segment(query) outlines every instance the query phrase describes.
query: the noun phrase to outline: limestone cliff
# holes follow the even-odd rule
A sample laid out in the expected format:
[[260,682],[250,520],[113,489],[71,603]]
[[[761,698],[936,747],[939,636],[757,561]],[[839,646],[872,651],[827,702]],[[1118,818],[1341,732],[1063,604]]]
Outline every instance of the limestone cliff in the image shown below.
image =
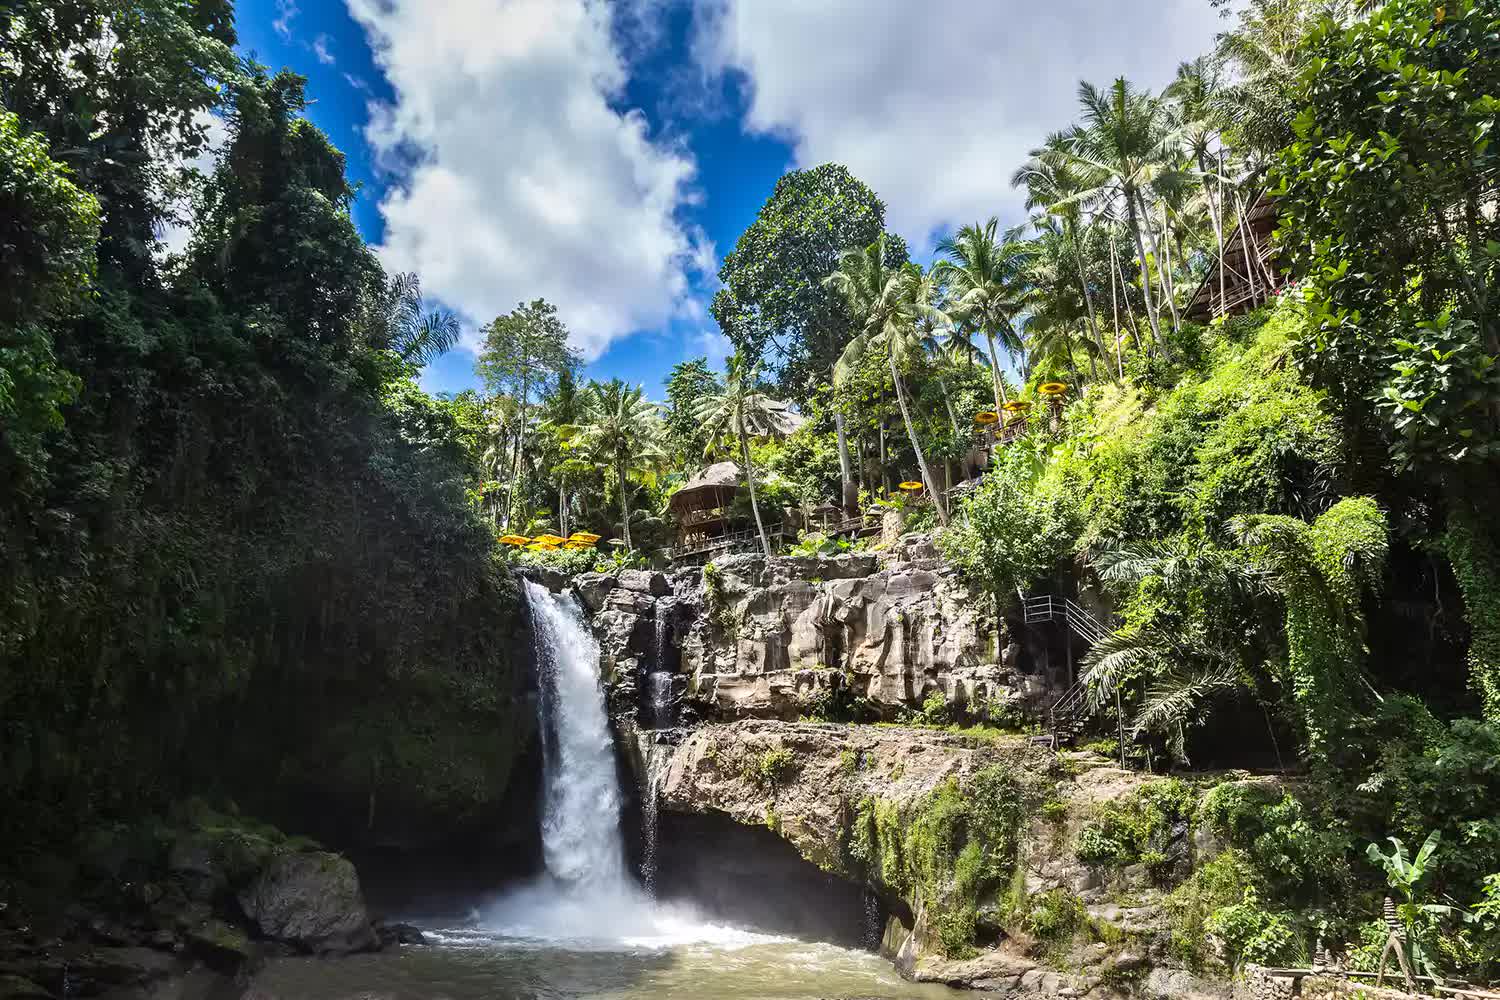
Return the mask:
[[670,675],[671,696],[694,718],[794,718],[838,706],[867,718],[898,718],[937,691],[960,713],[983,719],[1041,706],[1052,681],[1042,669],[1023,669],[1019,647],[990,601],[968,587],[923,538],[908,538],[888,552],[800,558],[739,555],[669,576],[638,571],[580,576],[573,582],[591,614],[617,708],[641,699],[640,680],[651,673]]
[[[1162,779],[1122,771],[1089,754],[1058,755],[1021,737],[985,737],[920,728],[748,721],[696,727],[659,763],[660,808],[665,812],[722,816],[774,830],[819,868],[870,888],[880,899],[886,928],[880,948],[910,978],[972,987],[1003,995],[1217,997],[1229,995],[1172,966],[1163,890],[1145,866],[1113,874],[1080,861],[1073,847],[1079,834],[1099,813],[1161,784]],[[1195,846],[1184,829],[1162,833],[1163,859],[1189,861]]]

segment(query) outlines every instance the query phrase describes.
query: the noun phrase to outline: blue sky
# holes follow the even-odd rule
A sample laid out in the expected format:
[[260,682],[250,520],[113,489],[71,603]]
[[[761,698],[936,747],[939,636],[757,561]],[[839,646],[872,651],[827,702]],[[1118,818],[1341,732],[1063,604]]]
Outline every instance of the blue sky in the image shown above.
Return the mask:
[[239,0],[241,49],[274,69],[287,66],[309,78],[310,116],[348,156],[350,178],[360,186],[354,219],[391,269],[418,271],[428,295],[459,311],[469,331],[464,345],[433,365],[422,380],[430,391],[454,391],[478,384],[471,373],[479,326],[524,298],[545,297],[558,306],[594,376],[642,382],[654,397],[673,363],[699,354],[721,357],[725,345],[707,311],[718,265],[786,169],[833,160],[845,163],[887,200],[889,222],[920,254],[951,227],[998,213],[1007,224],[1021,221],[1020,201],[1005,180],[1043,135],[1072,121],[1077,79],[1104,81],[1118,74],[1157,88],[1169,80],[1178,62],[1206,50],[1222,23],[1205,0],[1055,0],[1044,7],[1017,0],[819,0],[284,0]]

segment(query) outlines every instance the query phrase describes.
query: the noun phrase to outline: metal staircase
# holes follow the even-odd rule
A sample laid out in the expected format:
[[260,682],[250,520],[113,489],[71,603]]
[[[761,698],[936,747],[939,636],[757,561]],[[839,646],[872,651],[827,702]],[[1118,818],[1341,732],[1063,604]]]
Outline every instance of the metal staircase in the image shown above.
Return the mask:
[[[1037,624],[1060,621],[1076,635],[1090,645],[1096,645],[1112,635],[1112,630],[1092,614],[1069,598],[1046,595],[1027,597],[1021,596],[1025,624]],[[1083,732],[1086,719],[1087,685],[1078,679],[1048,708],[1047,732],[1032,738],[1034,743],[1045,744],[1054,749],[1074,743]]]

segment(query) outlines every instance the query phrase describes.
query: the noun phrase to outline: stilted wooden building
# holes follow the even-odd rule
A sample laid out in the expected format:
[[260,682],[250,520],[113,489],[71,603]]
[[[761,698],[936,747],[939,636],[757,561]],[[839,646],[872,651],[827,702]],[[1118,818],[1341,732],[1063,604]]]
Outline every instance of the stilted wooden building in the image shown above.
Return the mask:
[[1226,240],[1221,262],[1216,260],[1188,305],[1185,315],[1191,321],[1205,324],[1219,317],[1246,313],[1264,304],[1281,285],[1283,278],[1276,265],[1272,235],[1276,225],[1277,211],[1275,203],[1268,193],[1262,193]]

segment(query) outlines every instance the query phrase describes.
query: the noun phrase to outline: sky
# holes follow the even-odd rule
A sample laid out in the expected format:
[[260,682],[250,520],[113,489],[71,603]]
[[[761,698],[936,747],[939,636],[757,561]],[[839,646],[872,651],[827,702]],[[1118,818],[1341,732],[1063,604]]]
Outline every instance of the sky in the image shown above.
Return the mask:
[[416,271],[427,298],[454,310],[464,323],[464,342],[422,373],[428,391],[453,392],[479,385],[472,369],[483,323],[537,296],[556,304],[591,377],[641,382],[655,399],[672,364],[700,354],[720,363],[728,348],[708,311],[721,261],[787,170],[841,161],[884,198],[888,224],[925,260],[937,239],[957,226],[999,215],[1006,226],[1024,221],[1024,210],[1008,178],[1045,135],[1074,121],[1078,80],[1105,83],[1119,75],[1156,89],[1170,81],[1178,63],[1207,51],[1224,22],[1207,0],[612,0],[238,0],[241,51],[275,70],[286,66],[308,77],[309,115],[347,155],[349,175],[359,189],[353,218],[390,271]]

